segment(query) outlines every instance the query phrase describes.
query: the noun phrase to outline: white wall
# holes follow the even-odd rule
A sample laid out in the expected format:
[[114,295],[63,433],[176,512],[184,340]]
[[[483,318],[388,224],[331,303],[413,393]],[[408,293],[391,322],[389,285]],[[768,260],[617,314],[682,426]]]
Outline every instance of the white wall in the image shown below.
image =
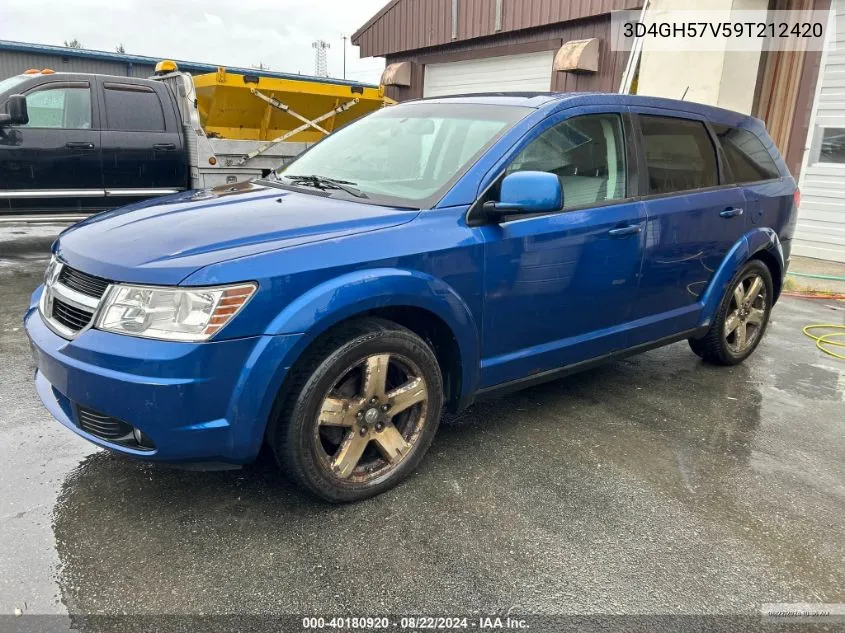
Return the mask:
[[835,25],[835,45],[827,49],[823,56],[800,180],[801,203],[793,245],[793,254],[841,262],[845,262],[845,163],[821,162],[820,149],[824,129],[831,128],[845,133],[845,0],[835,0],[833,4]]
[[[688,87],[685,100],[718,106],[750,114],[752,107],[760,60],[760,52],[732,51],[675,51],[649,50],[649,42],[646,38],[641,59],[637,94],[679,99]],[[766,10],[769,0],[708,0],[705,7],[700,0],[651,0],[649,7],[650,14],[656,18],[662,10]]]

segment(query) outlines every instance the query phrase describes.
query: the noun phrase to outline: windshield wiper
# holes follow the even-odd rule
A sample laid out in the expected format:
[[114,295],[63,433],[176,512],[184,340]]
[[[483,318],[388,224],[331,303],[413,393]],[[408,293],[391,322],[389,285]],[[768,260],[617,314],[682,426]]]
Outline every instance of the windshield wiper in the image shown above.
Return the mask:
[[354,187],[355,183],[350,181],[335,179],[317,175],[292,175],[282,174],[283,177],[288,179],[295,184],[303,184],[317,188],[324,189],[336,189],[344,191],[355,197],[362,198],[369,198],[367,194]]

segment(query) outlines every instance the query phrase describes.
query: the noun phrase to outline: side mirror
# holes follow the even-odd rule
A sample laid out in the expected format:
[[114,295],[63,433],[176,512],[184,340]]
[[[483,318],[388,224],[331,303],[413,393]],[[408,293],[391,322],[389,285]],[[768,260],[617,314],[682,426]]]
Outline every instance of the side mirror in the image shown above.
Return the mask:
[[0,114],[0,125],[26,125],[29,121],[26,99],[23,95],[17,94],[9,97],[6,106],[6,114]]
[[484,210],[491,214],[498,216],[513,214],[530,214],[556,211],[561,209],[563,205],[563,193],[559,178],[552,173],[536,171],[522,171],[509,174],[502,181],[501,185],[500,202],[489,201],[484,204]]

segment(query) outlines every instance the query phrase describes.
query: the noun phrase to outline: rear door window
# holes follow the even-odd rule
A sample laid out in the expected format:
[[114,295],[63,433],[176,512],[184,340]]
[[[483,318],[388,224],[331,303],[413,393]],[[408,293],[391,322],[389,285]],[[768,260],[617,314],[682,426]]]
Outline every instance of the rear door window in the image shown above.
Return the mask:
[[127,84],[105,83],[104,87],[106,116],[106,128],[112,130],[162,132],[166,130],[165,120],[161,102],[156,92],[151,87]]
[[644,150],[650,193],[661,194],[705,188],[718,185],[718,165],[714,146],[703,122],[676,118],[646,115],[639,115],[644,145]]
[[724,154],[730,168],[734,182],[739,184],[779,178],[780,174],[774,161],[761,140],[753,133],[744,129],[720,125],[713,125],[713,129],[720,140]]

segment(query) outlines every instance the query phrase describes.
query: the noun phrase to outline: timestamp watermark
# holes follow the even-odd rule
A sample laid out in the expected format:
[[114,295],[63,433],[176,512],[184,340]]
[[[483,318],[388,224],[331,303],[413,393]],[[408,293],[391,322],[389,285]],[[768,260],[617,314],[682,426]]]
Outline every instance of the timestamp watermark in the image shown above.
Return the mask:
[[767,620],[777,620],[785,622],[807,622],[823,623],[834,622],[845,625],[845,603],[803,603],[764,603],[761,607],[761,616]]
[[637,614],[543,615],[522,613],[433,615],[391,614],[262,614],[230,614],[208,615],[143,614],[129,615],[76,614],[70,615],[0,614],[0,633],[70,633],[74,631],[86,631],[130,633],[334,633],[366,631],[390,633],[426,633],[430,631],[515,631],[529,633],[606,633],[610,632],[653,633],[658,631],[716,633],[797,633],[845,631],[845,604],[776,603],[762,606],[762,615],[751,612],[733,615],[697,614]]
[[304,616],[301,622],[303,631],[339,630],[364,630],[368,631],[385,630],[419,631],[436,630],[449,630],[453,631],[466,630],[499,630],[526,631],[532,627],[525,618],[493,615],[489,616],[468,616],[406,615],[393,617],[389,616]]

